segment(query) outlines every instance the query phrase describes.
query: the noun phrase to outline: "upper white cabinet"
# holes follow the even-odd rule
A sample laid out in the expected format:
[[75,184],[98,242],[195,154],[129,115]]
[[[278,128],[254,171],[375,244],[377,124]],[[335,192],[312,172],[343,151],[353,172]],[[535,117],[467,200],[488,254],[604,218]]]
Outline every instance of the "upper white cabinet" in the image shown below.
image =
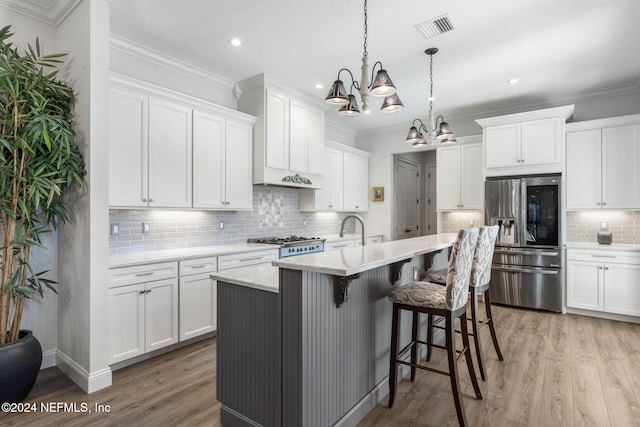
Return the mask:
[[226,209],[239,210],[252,208],[252,173],[251,169],[252,145],[252,126],[244,123],[237,123],[216,115],[195,111],[193,119],[193,207],[205,209]]
[[[617,118],[575,123],[568,126],[566,137],[566,158],[567,210],[595,209],[640,209],[640,115]],[[625,124],[634,122],[639,124]]]
[[436,152],[437,176],[436,183],[437,187],[436,196],[436,209],[441,211],[446,210],[457,210],[461,209],[482,210],[484,205],[484,187],[482,157],[482,143],[464,144],[439,147]]
[[[252,180],[251,176],[252,146],[252,126],[255,118],[220,106],[170,92],[157,87],[123,79],[113,79],[110,94],[109,137],[109,205],[114,208],[151,207],[216,209],[252,209]],[[233,165],[233,171],[226,170],[228,163]],[[233,179],[228,179],[229,173],[233,173]]]
[[300,211],[332,211],[359,212],[368,210],[368,160],[370,153],[341,144],[328,141],[324,150],[325,166],[324,174],[325,178],[325,187],[317,190],[300,190]]
[[110,94],[109,179],[109,195],[110,205],[116,207],[191,207],[191,110],[175,103],[154,98],[138,92],[112,88]]
[[148,202],[150,207],[191,207],[192,187],[191,175],[192,171],[192,109],[176,103],[158,99],[149,98],[149,146],[148,159],[149,165]]
[[573,114],[574,105],[483,119],[475,121],[483,127],[484,151],[484,164],[486,176],[495,176],[515,174],[544,173],[562,172],[564,160],[564,128],[566,120]]
[[315,102],[282,86],[261,74],[239,83],[242,93],[237,105],[240,110],[258,117],[254,130],[253,141],[253,184],[269,184],[305,188],[324,188],[323,174],[324,168],[324,113],[326,105]]

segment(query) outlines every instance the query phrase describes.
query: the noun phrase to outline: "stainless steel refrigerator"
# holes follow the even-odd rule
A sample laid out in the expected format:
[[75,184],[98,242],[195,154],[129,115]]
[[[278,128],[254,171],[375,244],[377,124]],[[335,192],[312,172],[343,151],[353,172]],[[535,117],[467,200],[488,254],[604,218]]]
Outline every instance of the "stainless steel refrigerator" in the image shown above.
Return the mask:
[[490,289],[492,302],[501,304],[560,312],[563,304],[563,286],[560,202],[561,175],[541,175],[535,176],[488,178],[485,184],[485,224],[500,226],[492,267],[492,278]]

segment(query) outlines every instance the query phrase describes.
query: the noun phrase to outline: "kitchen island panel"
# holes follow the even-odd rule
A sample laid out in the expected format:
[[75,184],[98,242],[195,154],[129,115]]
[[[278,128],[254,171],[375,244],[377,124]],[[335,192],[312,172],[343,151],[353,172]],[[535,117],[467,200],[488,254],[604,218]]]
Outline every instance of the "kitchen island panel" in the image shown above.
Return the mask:
[[248,419],[263,426],[282,426],[280,405],[281,399],[281,362],[280,299],[277,293],[260,290],[219,281],[218,285],[217,350],[217,359],[216,398],[223,403],[221,410],[221,423],[226,426],[256,425],[244,420]]

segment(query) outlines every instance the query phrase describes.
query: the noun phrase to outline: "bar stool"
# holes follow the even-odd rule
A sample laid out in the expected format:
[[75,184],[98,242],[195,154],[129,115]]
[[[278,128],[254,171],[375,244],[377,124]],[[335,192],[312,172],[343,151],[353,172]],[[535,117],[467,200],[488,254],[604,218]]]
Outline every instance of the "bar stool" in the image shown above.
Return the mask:
[[[489,288],[491,276],[491,268],[495,245],[499,229],[498,225],[481,227],[475,251],[469,285],[471,312],[472,331],[469,335],[473,336],[477,360],[482,380],[486,380],[486,370],[482,354],[483,354],[479,331],[482,326],[489,326],[494,348],[500,361],[504,361],[499,345],[491,311],[491,305]],[[485,307],[486,320],[479,320],[478,295],[483,295]],[[433,322],[430,316],[427,327],[427,342],[432,345],[433,331]],[[426,277],[438,281],[442,274],[439,270]],[[427,362],[431,359],[431,347],[427,349]]]
[[[478,233],[478,228],[469,230],[460,230],[456,239],[450,259],[448,273],[445,287],[427,282],[414,282],[400,287],[390,292],[389,297],[393,304],[389,384],[389,408],[393,407],[397,384],[397,364],[411,366],[411,381],[415,379],[416,367],[449,376],[459,424],[463,426],[467,425],[459,383],[457,367],[458,354],[464,355],[471,380],[477,399],[483,399],[475,373],[470,352],[466,316],[466,306],[468,298],[468,286]],[[431,344],[431,346],[447,349],[449,370],[444,371],[418,364],[417,355],[417,344],[428,344],[417,339],[418,322],[420,313],[445,317],[445,325],[446,347]],[[412,335],[410,343],[398,353],[401,310],[412,311]],[[455,319],[460,319],[463,347],[461,351],[456,351],[455,336]],[[410,363],[401,359],[405,353],[411,349]]]

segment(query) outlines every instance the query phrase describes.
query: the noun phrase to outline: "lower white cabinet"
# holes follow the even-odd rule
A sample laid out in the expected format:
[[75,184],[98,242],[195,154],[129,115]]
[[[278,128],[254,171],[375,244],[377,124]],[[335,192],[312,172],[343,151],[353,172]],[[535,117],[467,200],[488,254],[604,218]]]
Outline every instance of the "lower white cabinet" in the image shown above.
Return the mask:
[[277,260],[279,256],[278,249],[269,249],[267,250],[255,251],[239,253],[236,254],[222,255],[218,257],[218,267],[219,271],[235,268],[271,262]]
[[[154,272],[154,265],[149,265],[146,272],[138,267],[131,267],[137,272],[133,275],[138,278],[138,282],[122,286],[113,287],[109,289],[109,317],[110,363],[116,363],[178,342],[178,277],[148,281]],[[116,270],[124,270],[128,267]]]
[[210,278],[210,273],[217,271],[217,257],[200,258],[180,261],[179,296],[179,340],[184,341],[216,330],[216,324],[217,282]]
[[567,307],[633,316],[640,316],[640,253],[636,252],[600,250],[567,249]]

